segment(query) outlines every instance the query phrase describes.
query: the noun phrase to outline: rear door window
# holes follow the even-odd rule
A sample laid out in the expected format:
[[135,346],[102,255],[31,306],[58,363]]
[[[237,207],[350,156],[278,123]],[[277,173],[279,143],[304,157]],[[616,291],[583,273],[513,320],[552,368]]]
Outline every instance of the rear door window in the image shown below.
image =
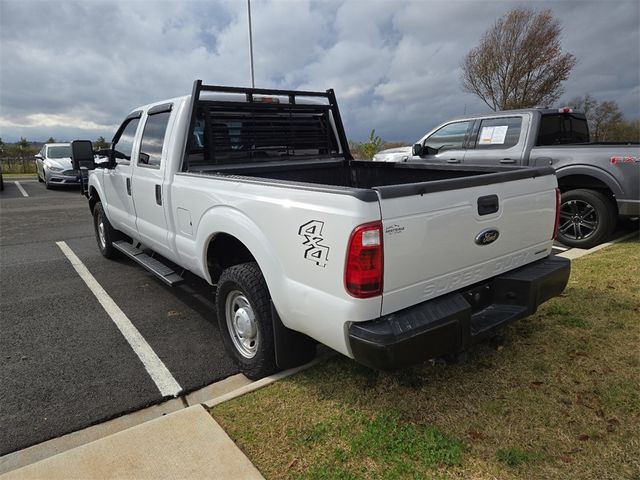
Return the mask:
[[520,138],[522,126],[522,117],[506,117],[500,118],[483,119],[481,121],[475,144],[475,148],[479,150],[490,149],[505,149],[510,148],[518,144]]
[[147,119],[142,137],[139,156],[138,165],[146,166],[160,169],[164,140],[171,111],[166,111],[160,113],[149,115]]

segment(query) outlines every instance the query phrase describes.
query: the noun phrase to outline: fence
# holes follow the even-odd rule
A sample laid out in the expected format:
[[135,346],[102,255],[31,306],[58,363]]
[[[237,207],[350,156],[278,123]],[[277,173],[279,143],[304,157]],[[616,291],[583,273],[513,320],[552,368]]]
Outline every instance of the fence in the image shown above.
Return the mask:
[[2,170],[2,173],[17,173],[15,174],[24,173],[36,173],[36,163],[34,158],[0,158],[0,166]]

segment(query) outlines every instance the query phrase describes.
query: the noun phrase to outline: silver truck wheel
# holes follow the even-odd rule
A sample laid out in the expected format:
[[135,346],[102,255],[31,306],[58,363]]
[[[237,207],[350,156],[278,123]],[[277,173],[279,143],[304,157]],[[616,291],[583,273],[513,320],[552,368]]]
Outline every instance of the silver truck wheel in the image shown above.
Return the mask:
[[260,339],[258,326],[253,309],[250,303],[244,295],[239,290],[234,290],[227,295],[225,313],[227,328],[234,346],[243,357],[250,359],[254,357],[258,349]]
[[229,267],[222,272],[217,285],[216,300],[217,317],[221,336],[226,349],[244,375],[253,380],[260,379],[277,371],[273,329],[271,314],[271,301],[269,291],[261,271],[255,261]]

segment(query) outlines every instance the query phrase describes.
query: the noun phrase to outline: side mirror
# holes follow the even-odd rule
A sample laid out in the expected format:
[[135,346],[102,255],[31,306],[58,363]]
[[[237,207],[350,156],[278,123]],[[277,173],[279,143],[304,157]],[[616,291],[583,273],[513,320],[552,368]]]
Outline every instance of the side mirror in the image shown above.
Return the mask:
[[39,153],[34,156],[36,158],[34,159],[43,160],[43,156]]
[[413,156],[422,156],[424,150],[422,144],[416,143],[418,144],[414,144],[412,148],[412,152]]
[[72,153],[71,157],[73,169],[78,170],[85,168],[89,170],[95,169],[95,159],[91,141],[85,140],[76,140],[71,142],[71,147]]

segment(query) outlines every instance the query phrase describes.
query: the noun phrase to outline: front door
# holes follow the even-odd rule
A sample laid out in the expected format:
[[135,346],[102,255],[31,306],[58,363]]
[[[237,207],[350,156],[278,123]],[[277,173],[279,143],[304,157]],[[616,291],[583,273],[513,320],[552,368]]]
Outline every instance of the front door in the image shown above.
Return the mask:
[[140,121],[140,113],[129,116],[123,123],[114,137],[112,144],[112,154],[115,160],[115,167],[104,171],[103,182],[106,198],[107,216],[111,223],[128,235],[133,237],[137,236],[135,221],[135,211],[131,193],[132,181],[132,167],[131,163],[139,147],[136,142],[136,134]]
[[168,235],[167,222],[165,214],[165,197],[166,189],[164,183],[167,151],[163,147],[168,124],[171,117],[171,105],[165,105],[160,108],[152,108],[147,115],[141,140],[139,153],[136,158],[133,176],[133,200],[137,214],[136,225],[140,241],[162,255],[171,256],[171,251],[168,246]]
[[425,160],[433,163],[450,164],[462,163],[464,159],[465,153],[464,147],[466,138],[473,121],[463,121],[459,122],[454,122],[443,126],[422,141],[423,149],[423,154],[419,157],[412,157],[412,160]]

